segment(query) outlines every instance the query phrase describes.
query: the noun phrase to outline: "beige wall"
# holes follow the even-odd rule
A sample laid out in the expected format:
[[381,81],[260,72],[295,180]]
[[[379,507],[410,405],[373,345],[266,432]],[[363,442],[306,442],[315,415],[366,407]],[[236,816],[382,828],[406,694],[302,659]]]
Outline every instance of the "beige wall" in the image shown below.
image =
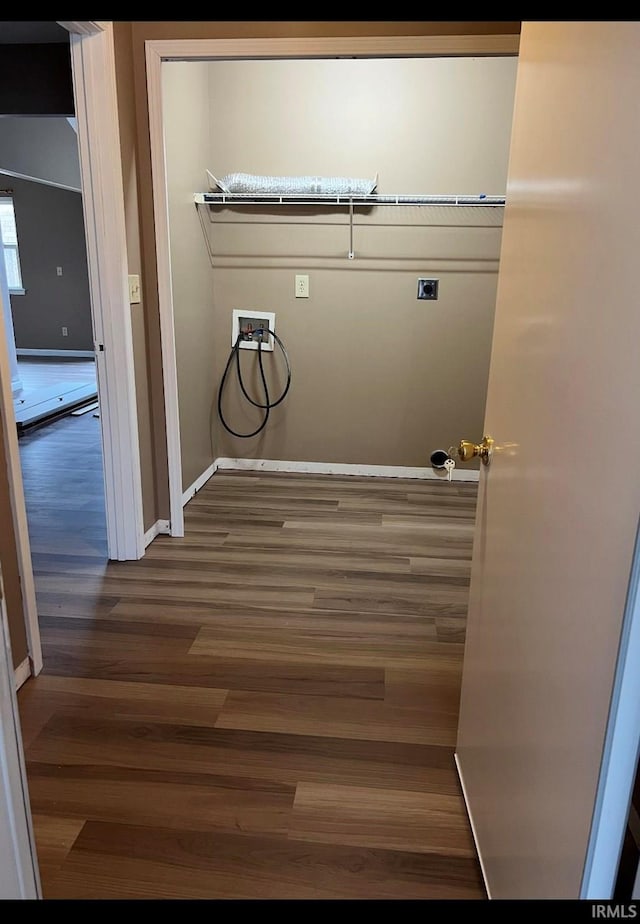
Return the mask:
[[138,354],[143,352],[148,376],[148,392],[139,398],[138,408],[142,442],[144,431],[151,434],[149,458],[143,460],[143,497],[152,496],[157,517],[168,517],[168,490],[163,387],[161,368],[156,258],[155,249],[144,44],[146,40],[248,37],[386,35],[462,35],[494,33],[519,34],[520,22],[411,21],[140,21],[136,22],[115,22],[114,29],[121,133],[124,129],[129,133],[130,149],[122,154],[135,164],[136,193],[126,200],[130,256],[136,245],[139,249],[142,278],[144,325],[144,343],[138,342]]
[[212,273],[200,224],[193,202],[193,191],[201,188],[209,158],[210,128],[209,65],[202,61],[163,66],[163,106],[166,120],[165,153],[167,163],[171,260],[174,309],[183,477],[183,488],[188,486],[211,464],[213,452],[210,431],[211,402],[215,387],[216,368],[214,352],[218,332],[214,323],[212,292]]
[[[216,269],[211,269],[190,194],[203,187],[205,166],[219,176],[234,170],[256,173],[378,176],[380,193],[504,193],[517,60],[509,57],[407,60],[238,61],[164,64],[166,136],[184,484],[189,486],[215,456],[426,466],[431,449],[481,435],[496,289],[501,212],[450,209],[379,208],[356,217],[355,261],[348,261],[346,214],[224,210],[210,227]],[[293,389],[262,435],[238,441],[224,432],[210,409],[230,347],[232,309],[249,307],[276,312],[276,330],[288,346],[293,368]],[[239,408],[235,383],[227,392],[228,417],[241,432],[253,429],[258,416]],[[441,296],[435,303],[416,300],[418,276],[438,276]],[[311,298],[294,299],[294,275],[309,273]],[[243,357],[250,370],[256,358],[246,352]],[[207,102],[209,106],[211,136],[207,145]],[[202,75],[209,72],[208,98]]]

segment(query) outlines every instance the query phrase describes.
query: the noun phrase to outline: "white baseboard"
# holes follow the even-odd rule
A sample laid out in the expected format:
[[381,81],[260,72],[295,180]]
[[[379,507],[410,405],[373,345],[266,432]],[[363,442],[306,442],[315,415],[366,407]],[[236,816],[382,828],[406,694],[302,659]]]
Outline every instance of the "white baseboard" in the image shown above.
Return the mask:
[[31,675],[31,664],[29,658],[27,657],[14,669],[14,677],[15,689],[18,690]]
[[454,753],[454,759],[462,790],[465,805],[479,862],[485,888],[489,899],[492,898],[484,864],[477,836],[473,818],[467,795],[465,784],[457,753]]
[[[239,470],[307,473],[418,479],[447,480],[446,474],[430,467],[415,467],[336,463],[269,460],[219,457],[215,461],[211,475],[216,469],[225,470]],[[466,482],[478,482],[480,471],[455,468],[452,480]]]
[[182,498],[182,502],[183,506],[187,504],[197,492],[201,489],[217,470],[219,460],[215,460],[183,493]]
[[153,540],[157,535],[162,534],[170,535],[170,525],[169,520],[157,520],[146,532],[144,535],[144,547],[146,548]]
[[39,349],[17,348],[16,351],[18,357],[46,357],[69,358],[95,358],[95,353],[91,350],[68,350],[46,349]]

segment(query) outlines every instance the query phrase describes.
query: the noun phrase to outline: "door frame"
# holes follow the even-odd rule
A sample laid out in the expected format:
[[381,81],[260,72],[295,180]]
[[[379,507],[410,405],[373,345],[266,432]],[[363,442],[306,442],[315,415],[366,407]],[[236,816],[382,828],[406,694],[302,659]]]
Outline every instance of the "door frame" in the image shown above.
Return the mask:
[[[21,665],[16,667],[15,680],[17,687],[31,674],[35,676],[41,672],[43,664],[34,579],[20,456],[11,383],[11,369],[5,327],[4,323],[0,323],[0,422],[4,439],[5,460],[9,485],[11,507],[20,582],[20,589],[27,641],[29,671],[25,674],[20,670]],[[0,304],[0,318],[3,312]]]
[[26,775],[24,756],[13,673],[8,623],[0,573],[0,853],[2,860],[3,887],[9,890],[11,894],[1,895],[0,899],[36,899],[42,897]]
[[132,560],[142,557],[145,549],[142,498],[142,486],[134,366],[133,341],[128,285],[128,266],[113,32],[111,21],[99,22],[59,22],[70,34],[71,57],[84,215],[101,424],[108,553],[109,559]]
[[170,534],[176,537],[184,536],[183,492],[174,314],[170,256],[170,237],[163,120],[161,71],[163,61],[267,59],[296,59],[350,57],[379,57],[514,56],[518,53],[519,35],[508,34],[480,35],[313,37],[284,38],[149,40],[145,43],[147,87],[159,304],[169,482]]
[[582,899],[612,898],[623,844],[640,750],[640,673],[637,668],[640,658],[640,525],[636,539],[625,606],[606,733],[580,895]]

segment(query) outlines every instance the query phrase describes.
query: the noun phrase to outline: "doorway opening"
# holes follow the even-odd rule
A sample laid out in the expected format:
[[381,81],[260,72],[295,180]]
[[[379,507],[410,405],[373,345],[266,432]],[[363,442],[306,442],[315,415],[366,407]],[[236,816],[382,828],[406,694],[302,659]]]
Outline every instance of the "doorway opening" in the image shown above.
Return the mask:
[[[76,545],[87,525],[78,521],[91,510],[95,554],[107,555],[100,420],[78,423],[82,413],[98,413],[98,394],[79,155],[73,91],[69,32],[54,22],[1,23],[0,43],[13,63],[11,79],[4,79],[1,100],[3,129],[0,146],[0,221],[3,259],[1,270],[4,336],[9,356],[13,416],[6,425],[16,427],[23,489],[27,513],[31,561],[22,563],[22,571],[63,568],[65,550]],[[10,611],[13,659],[18,687],[40,664],[38,628],[34,612],[25,623],[17,606]],[[37,85],[23,79],[25,63],[40,77]],[[25,613],[30,609],[24,588],[22,594]],[[24,574],[21,583],[27,589],[30,582]]]
[[[172,527],[178,535],[180,509],[216,471],[229,468],[416,477],[446,477],[446,472],[430,466],[431,452],[457,444],[462,436],[482,430],[492,330],[516,67],[515,57],[439,57],[212,60],[163,60],[150,89],[154,109],[157,210],[168,219],[159,229],[160,277],[170,279],[170,289],[162,287],[168,432],[173,489]],[[252,313],[272,319],[292,361],[291,392],[254,439],[234,439],[223,425],[215,409],[235,316]],[[243,402],[242,387],[229,376],[221,401],[237,432],[253,433],[262,411]],[[354,197],[317,194],[278,195],[278,178],[295,185],[297,173],[324,189],[332,176],[336,190],[374,179]],[[276,351],[263,359],[271,394],[281,394],[282,371]],[[478,480],[477,462],[454,471],[455,480]],[[256,354],[243,358],[248,377],[257,375]],[[424,300],[425,279],[435,297]]]

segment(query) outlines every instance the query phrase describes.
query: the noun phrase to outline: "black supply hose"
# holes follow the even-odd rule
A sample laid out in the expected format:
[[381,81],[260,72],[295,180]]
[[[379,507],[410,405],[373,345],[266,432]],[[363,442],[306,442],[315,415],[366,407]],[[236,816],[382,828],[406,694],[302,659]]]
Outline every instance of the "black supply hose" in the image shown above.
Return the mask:
[[[257,341],[259,369],[264,393],[264,404],[257,402],[248,394],[243,381],[239,356],[242,334],[239,334],[228,358],[220,383],[217,402],[219,417],[224,427],[231,435],[241,438],[250,438],[259,434],[265,427],[268,421],[271,409],[275,407],[283,401],[287,394],[291,383],[291,369],[288,354],[280,338],[271,330],[264,328],[259,328],[252,332],[260,337]],[[239,384],[244,396],[253,406],[264,410],[264,417],[260,425],[250,433],[238,433],[229,426],[224,417],[222,409],[222,397],[229,369],[235,357]],[[262,352],[262,337],[264,333],[274,338],[280,349],[286,364],[287,378],[286,385],[277,400],[271,401],[263,365]]]

